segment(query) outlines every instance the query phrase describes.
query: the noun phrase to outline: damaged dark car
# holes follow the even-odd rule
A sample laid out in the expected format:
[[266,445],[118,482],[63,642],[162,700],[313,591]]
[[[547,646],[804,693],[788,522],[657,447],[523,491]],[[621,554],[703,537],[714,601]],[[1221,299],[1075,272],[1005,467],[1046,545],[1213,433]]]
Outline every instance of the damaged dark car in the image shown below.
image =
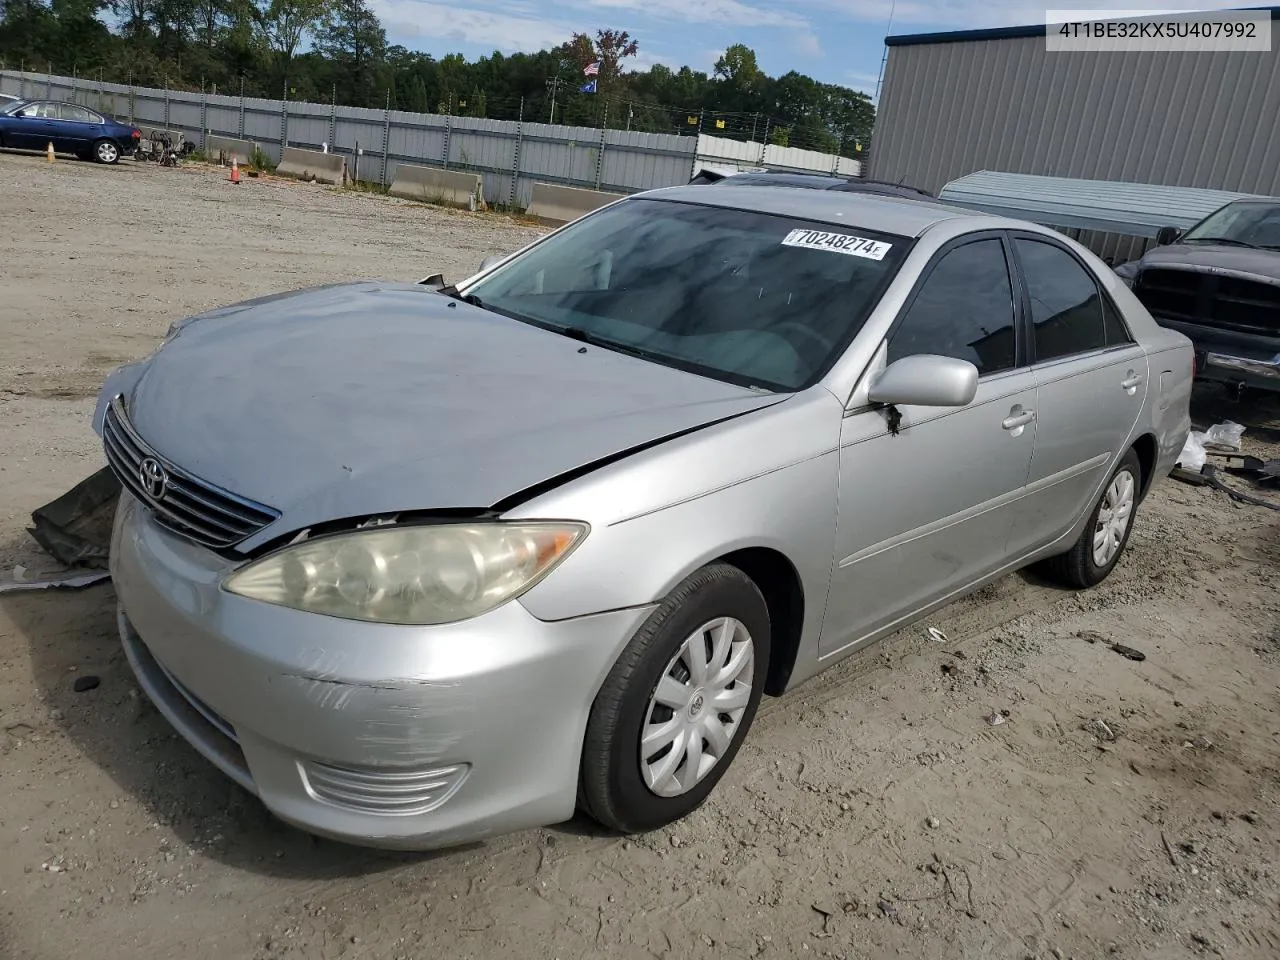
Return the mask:
[[1230,202],[1184,232],[1168,226],[1159,232],[1158,245],[1139,259],[1116,269],[1159,324],[1187,335],[1195,345],[1197,377],[1232,386],[1237,392],[1252,388],[1280,393],[1280,198],[1251,198]]

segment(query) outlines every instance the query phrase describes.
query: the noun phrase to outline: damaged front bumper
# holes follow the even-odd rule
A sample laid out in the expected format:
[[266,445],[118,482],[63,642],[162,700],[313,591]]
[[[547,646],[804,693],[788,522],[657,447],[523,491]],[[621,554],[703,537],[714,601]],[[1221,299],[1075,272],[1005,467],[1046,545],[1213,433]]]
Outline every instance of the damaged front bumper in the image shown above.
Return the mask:
[[473,620],[445,626],[415,627],[364,623],[310,614],[241,598],[220,589],[234,563],[165,531],[142,505],[125,493],[116,517],[110,565],[119,598],[122,643],[142,687],[179,732],[219,768],[256,795],[280,818],[311,832],[363,845],[426,850],[568,819],[574,813],[580,754],[589,709],[602,679],[650,609],[633,609],[556,622],[538,621],[516,600]]

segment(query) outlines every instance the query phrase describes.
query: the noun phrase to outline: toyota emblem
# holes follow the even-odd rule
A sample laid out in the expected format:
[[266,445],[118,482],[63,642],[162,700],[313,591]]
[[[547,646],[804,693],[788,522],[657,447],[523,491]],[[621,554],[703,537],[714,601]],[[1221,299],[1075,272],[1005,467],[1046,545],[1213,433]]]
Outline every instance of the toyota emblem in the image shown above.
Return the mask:
[[149,498],[155,501],[161,500],[166,492],[169,478],[167,472],[162,464],[154,458],[149,457],[142,460],[138,468],[139,479],[143,490]]

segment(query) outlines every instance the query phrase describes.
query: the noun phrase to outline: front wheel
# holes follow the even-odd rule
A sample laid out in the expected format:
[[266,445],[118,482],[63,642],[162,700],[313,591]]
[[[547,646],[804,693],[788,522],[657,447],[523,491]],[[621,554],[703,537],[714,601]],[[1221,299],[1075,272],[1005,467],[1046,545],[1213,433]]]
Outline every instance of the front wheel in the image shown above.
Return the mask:
[[1068,552],[1045,561],[1043,568],[1046,575],[1068,587],[1087,588],[1101,583],[1116,566],[1127,545],[1138,503],[1142,479],[1141,465],[1135,451],[1129,450],[1121,460],[1105,486],[1079,539]]
[[117,163],[120,157],[120,150],[118,146],[115,142],[108,140],[100,140],[94,144],[93,151],[94,158],[97,162],[110,165]]
[[756,584],[736,567],[716,562],[696,572],[677,587],[642,626],[613,667],[593,705],[588,722],[582,758],[580,793],[584,810],[603,825],[625,833],[653,830],[682,818],[701,805],[731,764],[753,719],[761,697],[770,655],[770,620],[767,606]]

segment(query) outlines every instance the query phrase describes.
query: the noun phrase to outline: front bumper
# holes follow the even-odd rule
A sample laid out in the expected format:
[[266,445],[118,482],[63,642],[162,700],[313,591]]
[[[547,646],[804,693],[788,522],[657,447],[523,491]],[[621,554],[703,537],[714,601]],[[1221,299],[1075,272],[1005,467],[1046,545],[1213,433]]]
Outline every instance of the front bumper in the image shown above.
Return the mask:
[[173,726],[207,758],[260,799],[277,816],[308,831],[363,845],[426,850],[569,819],[574,813],[582,741],[591,704],[603,678],[650,609],[633,609],[556,622],[538,621],[517,601],[465,623],[436,627],[406,627],[345,621],[264,604],[226,593],[219,584],[234,564],[165,530],[153,521],[148,510],[125,493],[118,511],[111,553],[112,575],[119,595],[122,644],[140,684]]

